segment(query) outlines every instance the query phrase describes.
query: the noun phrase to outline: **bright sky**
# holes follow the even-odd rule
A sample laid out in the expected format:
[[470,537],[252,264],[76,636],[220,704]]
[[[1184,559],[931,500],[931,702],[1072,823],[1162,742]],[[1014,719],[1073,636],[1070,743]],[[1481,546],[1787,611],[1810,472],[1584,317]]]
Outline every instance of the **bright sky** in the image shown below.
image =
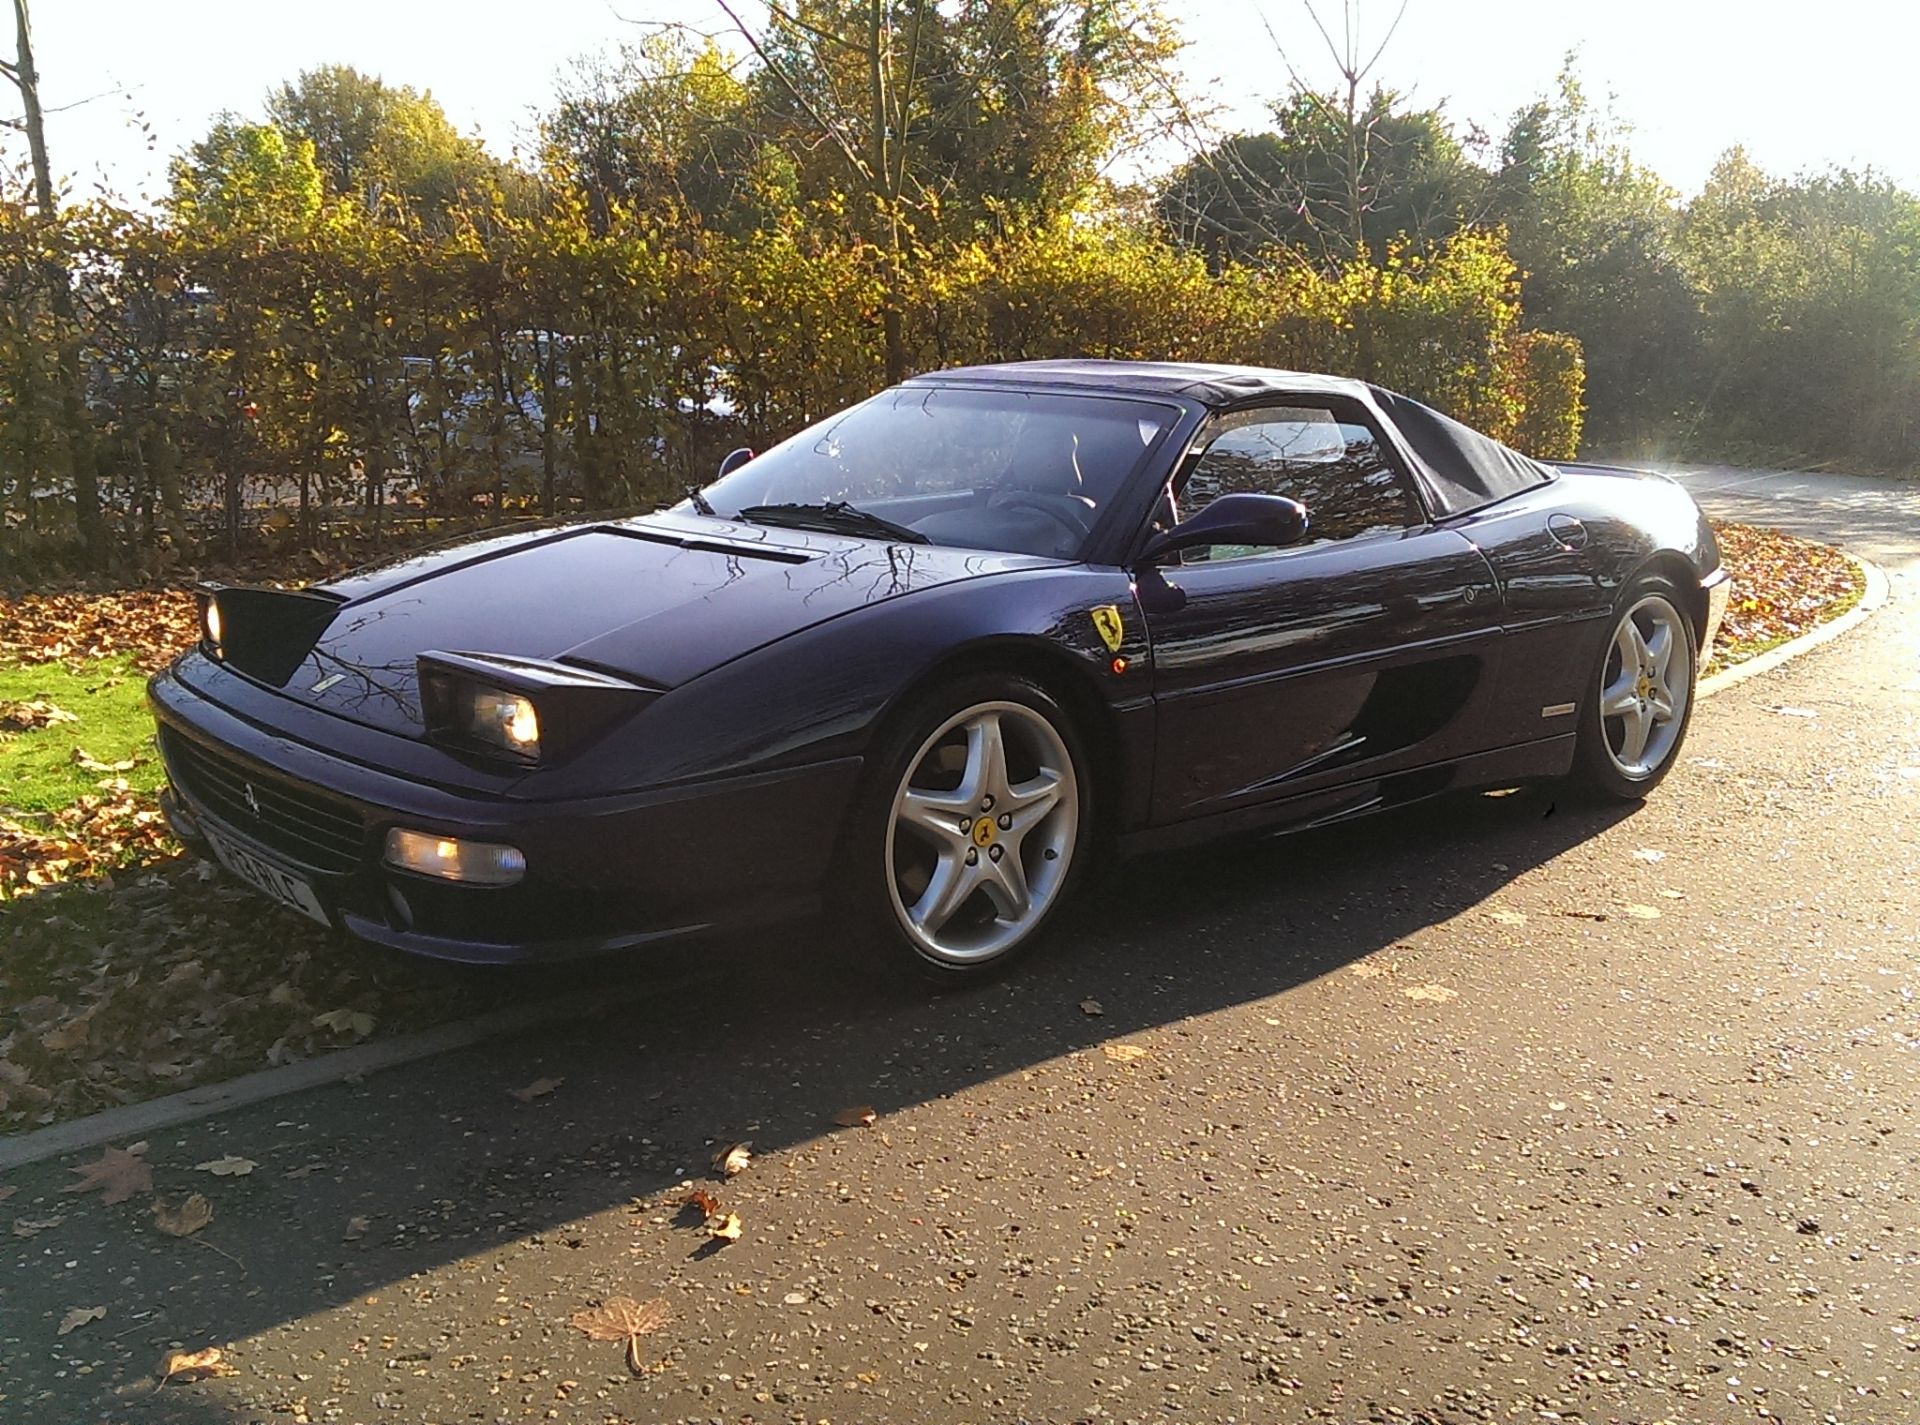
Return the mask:
[[[1684,191],[1698,187],[1719,151],[1739,142],[1768,169],[1785,174],[1834,163],[1873,167],[1920,190],[1920,146],[1912,136],[1913,57],[1920,54],[1920,2],[1908,0],[1411,0],[1377,73],[1385,82],[1498,134],[1514,109],[1549,89],[1564,53],[1577,48],[1586,89],[1633,126],[1635,154]],[[457,124],[504,154],[523,141],[565,63],[636,34],[620,17],[719,18],[712,0],[339,0],[303,5],[261,0],[33,0],[37,59],[49,108],[92,99],[47,120],[54,164],[83,196],[103,181],[128,198],[161,190],[167,157],[198,138],[222,109],[257,116],[267,88],[317,63],[340,62],[433,92]],[[1187,67],[1203,92],[1252,125],[1287,81],[1261,15],[1305,79],[1326,84],[1332,66],[1300,0],[1172,0],[1191,42]],[[1357,0],[1363,38],[1381,36],[1399,0]],[[1341,0],[1318,0],[1321,15],[1337,28]],[[24,150],[17,135],[7,136],[7,151]]]

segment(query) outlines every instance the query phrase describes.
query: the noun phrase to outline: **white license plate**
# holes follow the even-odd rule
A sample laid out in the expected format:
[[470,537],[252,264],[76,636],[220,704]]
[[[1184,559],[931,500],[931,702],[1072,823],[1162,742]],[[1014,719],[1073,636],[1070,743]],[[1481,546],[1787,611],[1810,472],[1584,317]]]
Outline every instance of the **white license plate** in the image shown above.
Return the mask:
[[229,840],[203,822],[202,829],[220,862],[234,875],[276,901],[307,916],[323,925],[331,925],[331,921],[308,882]]

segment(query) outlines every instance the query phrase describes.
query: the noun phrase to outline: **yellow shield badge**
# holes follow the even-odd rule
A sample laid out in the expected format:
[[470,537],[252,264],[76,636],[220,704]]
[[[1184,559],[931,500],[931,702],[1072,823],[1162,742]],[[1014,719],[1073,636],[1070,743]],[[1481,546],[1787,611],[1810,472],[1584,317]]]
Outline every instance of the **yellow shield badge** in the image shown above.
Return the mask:
[[1102,605],[1089,610],[1094,628],[1109,651],[1118,653],[1124,639],[1124,625],[1119,608],[1114,605]]

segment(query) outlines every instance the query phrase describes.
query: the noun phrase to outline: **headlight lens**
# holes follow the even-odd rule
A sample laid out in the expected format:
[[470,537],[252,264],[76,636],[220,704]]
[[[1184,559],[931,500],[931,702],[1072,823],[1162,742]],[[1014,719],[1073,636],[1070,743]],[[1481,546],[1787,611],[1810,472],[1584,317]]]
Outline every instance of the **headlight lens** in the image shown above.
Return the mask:
[[540,735],[538,715],[532,701],[525,696],[489,689],[477,689],[472,693],[467,732],[480,740],[523,756],[538,757]]
[[441,835],[395,827],[386,834],[385,861],[389,866],[423,875],[474,885],[503,886],[515,884],[523,878],[526,867],[524,853],[512,846],[466,841]]
[[223,637],[222,620],[217,596],[210,595],[205,598],[202,611],[203,633],[211,650],[218,656],[223,652]]

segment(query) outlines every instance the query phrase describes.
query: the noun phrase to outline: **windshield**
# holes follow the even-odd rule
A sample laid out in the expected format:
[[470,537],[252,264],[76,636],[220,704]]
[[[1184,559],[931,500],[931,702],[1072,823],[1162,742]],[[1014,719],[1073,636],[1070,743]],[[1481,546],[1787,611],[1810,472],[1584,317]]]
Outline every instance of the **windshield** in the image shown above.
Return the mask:
[[1178,419],[1174,408],[1113,397],[916,385],[889,390],[798,433],[703,490],[703,496],[718,516],[765,522],[821,527],[820,506],[835,528],[863,534],[844,506],[913,531],[935,544],[1076,559],[1100,512],[1123,490],[1156,441]]

